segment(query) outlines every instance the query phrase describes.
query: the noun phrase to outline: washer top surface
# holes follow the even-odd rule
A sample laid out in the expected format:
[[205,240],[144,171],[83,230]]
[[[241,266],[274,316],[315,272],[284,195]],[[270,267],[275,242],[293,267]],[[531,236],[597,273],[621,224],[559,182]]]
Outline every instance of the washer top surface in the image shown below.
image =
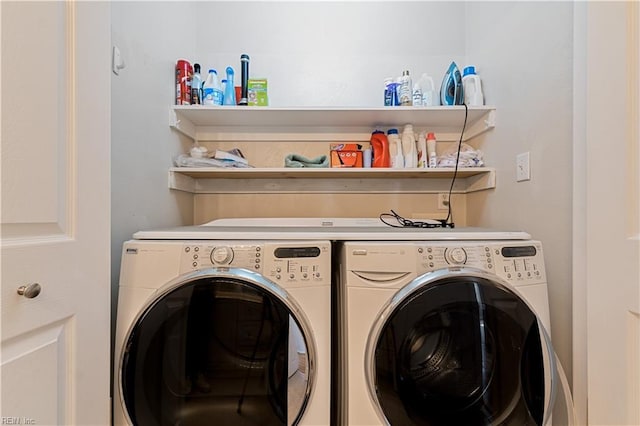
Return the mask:
[[528,233],[521,231],[501,231],[493,229],[468,227],[458,228],[397,228],[386,225],[377,218],[250,218],[246,219],[221,219],[197,226],[186,226],[136,232],[132,238],[142,240],[218,240],[222,239],[235,240],[303,240],[314,239],[348,241],[428,241],[463,240],[526,240],[532,238]]

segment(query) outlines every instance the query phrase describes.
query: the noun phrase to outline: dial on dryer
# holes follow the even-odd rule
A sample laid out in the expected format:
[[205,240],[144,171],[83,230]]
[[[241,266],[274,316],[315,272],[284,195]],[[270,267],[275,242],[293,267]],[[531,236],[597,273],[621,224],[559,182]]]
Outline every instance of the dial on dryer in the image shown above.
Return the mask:
[[227,246],[217,246],[219,247],[214,247],[211,253],[210,258],[211,262],[215,265],[227,265],[231,263],[233,259],[234,253],[232,248]]
[[459,247],[455,247],[453,248],[447,248],[445,251],[445,257],[446,261],[450,264],[457,265],[461,265],[466,263],[467,257],[467,253],[463,248]]

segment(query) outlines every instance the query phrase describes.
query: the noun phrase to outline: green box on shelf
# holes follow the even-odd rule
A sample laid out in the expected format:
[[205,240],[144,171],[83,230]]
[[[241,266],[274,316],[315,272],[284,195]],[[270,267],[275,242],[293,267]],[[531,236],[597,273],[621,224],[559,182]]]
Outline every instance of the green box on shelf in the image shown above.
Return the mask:
[[249,79],[247,83],[248,93],[248,106],[268,106],[268,100],[267,79]]

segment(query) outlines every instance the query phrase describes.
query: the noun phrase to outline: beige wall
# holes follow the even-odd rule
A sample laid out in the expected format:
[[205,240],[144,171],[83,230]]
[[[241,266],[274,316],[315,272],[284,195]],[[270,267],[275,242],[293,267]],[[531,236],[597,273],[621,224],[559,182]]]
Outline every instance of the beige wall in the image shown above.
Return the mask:
[[[408,218],[446,218],[446,210],[438,210],[436,194],[310,194],[298,193],[296,194],[204,194],[195,196],[195,224],[201,224],[218,218],[237,217],[377,217],[383,212],[387,212],[391,209]],[[452,200],[456,226],[466,226],[466,207],[465,196],[454,194]]]

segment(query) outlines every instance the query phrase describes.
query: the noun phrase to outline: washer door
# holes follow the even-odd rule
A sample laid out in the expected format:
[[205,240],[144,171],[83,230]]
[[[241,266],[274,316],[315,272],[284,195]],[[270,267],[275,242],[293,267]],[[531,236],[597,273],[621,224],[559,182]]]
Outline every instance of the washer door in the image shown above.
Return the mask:
[[380,316],[370,335],[366,357],[368,368],[366,374],[372,398],[380,416],[390,425],[541,425],[546,419],[548,401],[554,381],[546,378],[555,365],[548,357],[544,330],[529,305],[496,277],[480,271],[464,269],[440,271],[419,277],[398,293]]
[[131,327],[124,343],[120,366],[120,387],[122,404],[132,425],[295,425],[302,416],[310,396],[314,374],[315,348],[306,319],[294,301],[290,299],[285,291],[260,275],[247,270],[230,268],[223,270],[212,269],[188,275],[166,286],[155,299],[144,308]]

